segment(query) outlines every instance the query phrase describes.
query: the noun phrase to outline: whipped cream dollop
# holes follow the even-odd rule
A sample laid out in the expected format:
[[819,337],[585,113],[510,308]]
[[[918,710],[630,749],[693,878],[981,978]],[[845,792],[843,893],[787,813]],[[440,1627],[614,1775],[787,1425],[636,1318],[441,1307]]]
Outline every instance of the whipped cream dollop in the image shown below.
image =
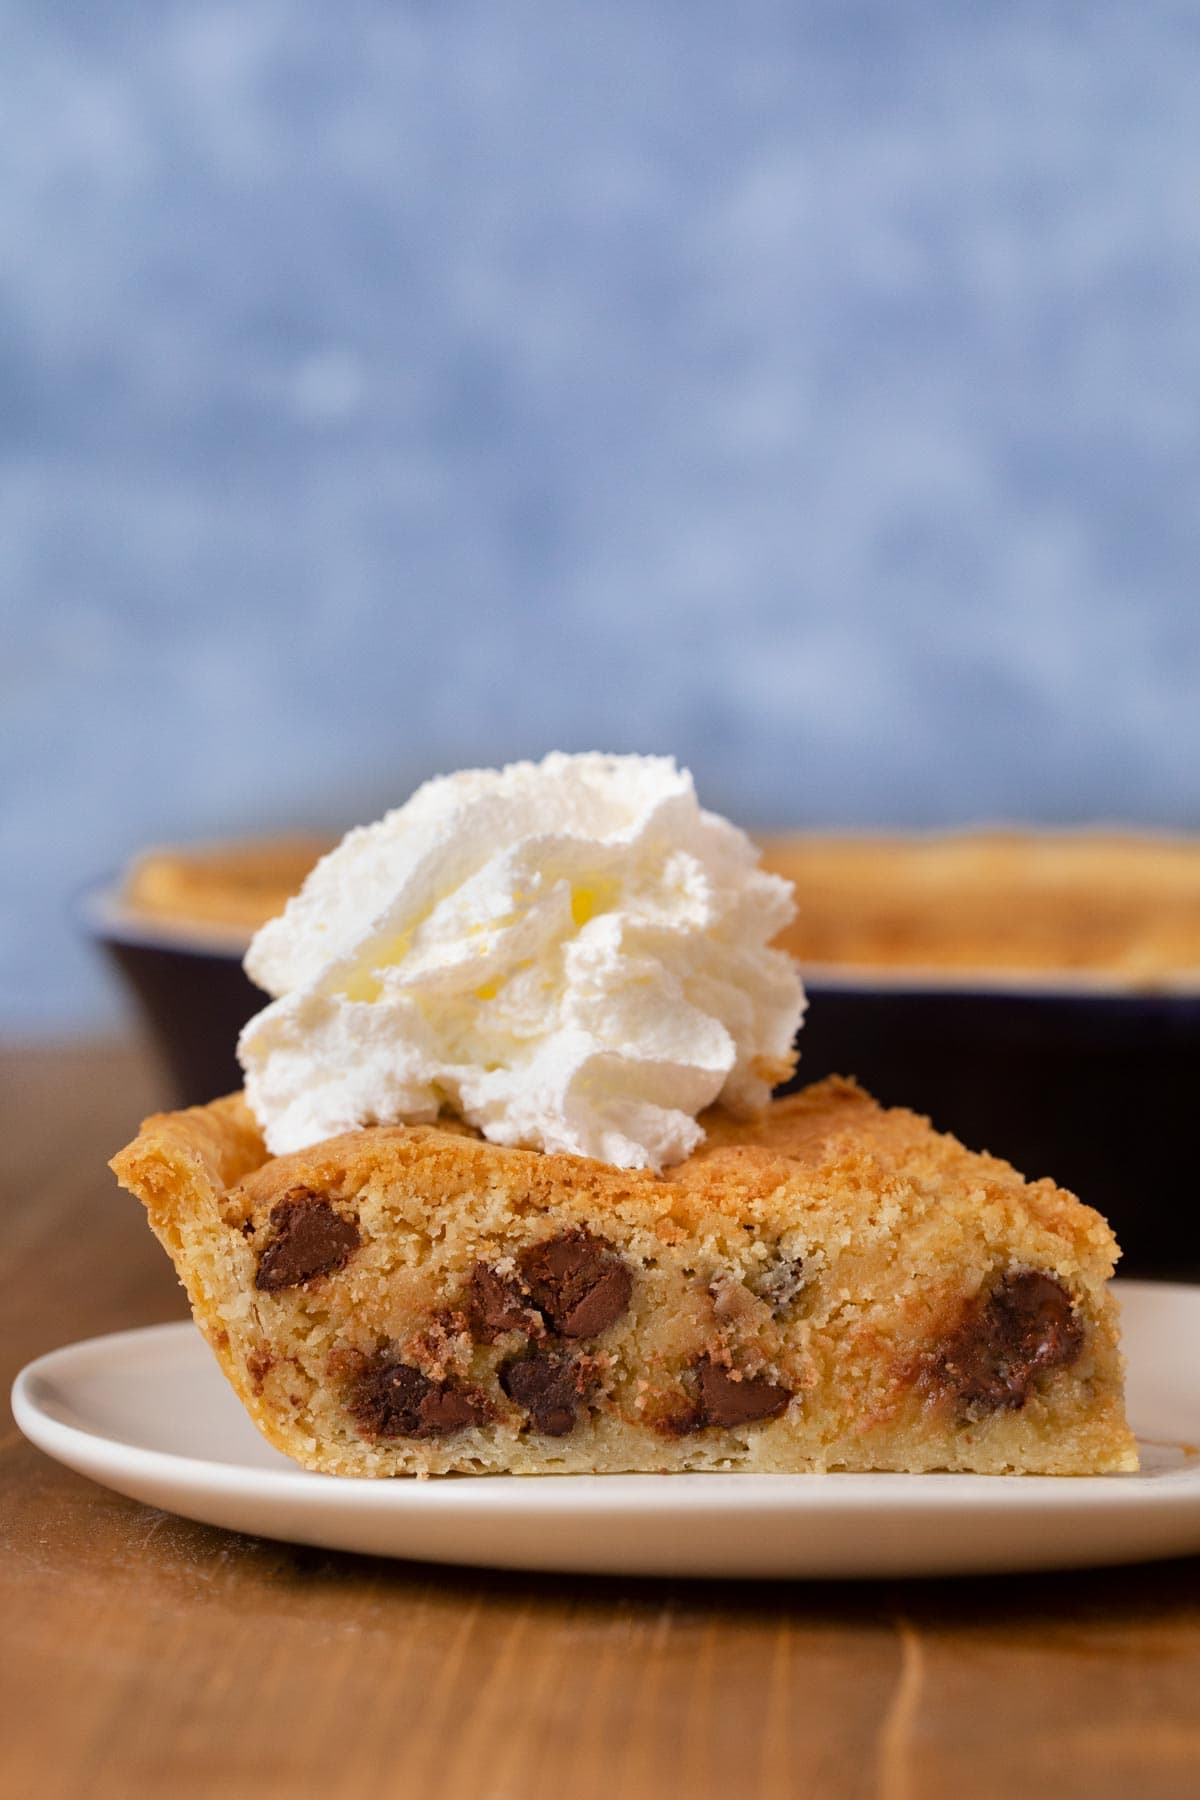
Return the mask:
[[282,915],[261,927],[245,959],[246,972],[275,999],[242,1030],[239,1046],[249,1102],[276,1155],[369,1124],[430,1121],[448,1107],[497,1143],[578,1153],[624,1167],[662,1168],[688,1155],[704,1137],[695,1115],[716,1101],[742,1113],[758,1110],[795,1065],[794,1036],[806,1004],[795,963],[769,943],[794,914],[791,884],[758,868],[758,853],[744,833],[698,804],[691,776],[666,757],[551,754],[542,761],[437,777],[375,824],[354,830],[316,866]]

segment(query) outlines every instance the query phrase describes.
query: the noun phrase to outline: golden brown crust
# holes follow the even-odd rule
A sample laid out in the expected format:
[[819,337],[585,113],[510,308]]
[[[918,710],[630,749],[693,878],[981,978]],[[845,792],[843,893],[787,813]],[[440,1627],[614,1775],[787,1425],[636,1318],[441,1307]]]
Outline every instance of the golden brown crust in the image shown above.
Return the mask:
[[189,1164],[196,1179],[221,1190],[231,1187],[269,1159],[258,1124],[240,1092],[201,1107],[152,1115],[143,1121],[136,1139],[113,1158],[110,1165],[124,1184],[139,1182],[138,1192],[168,1198],[178,1169]]
[[[1115,1316],[1105,1287],[1117,1250],[1105,1221],[1048,1180],[1028,1184],[1004,1161],[970,1152],[911,1112],[884,1110],[852,1082],[834,1078],[774,1104],[755,1122],[709,1114],[705,1146],[664,1178],[577,1158],[488,1145],[462,1125],[379,1127],[271,1159],[240,1097],[151,1120],[112,1166],[140,1198],[187,1286],[197,1319],[264,1435],[309,1466],[349,1473],[439,1472],[448,1469],[950,1467],[1078,1472],[1134,1466],[1122,1413]],[[1076,1368],[1039,1378],[1024,1409],[967,1424],[929,1385],[939,1352],[992,1288],[1030,1268],[1058,1284],[1085,1327],[1086,1353]],[[623,1301],[618,1324],[590,1305],[598,1336],[560,1356],[513,1387],[503,1358],[527,1353],[526,1337],[471,1327],[473,1270],[487,1268],[494,1299],[536,1245],[555,1235],[600,1257]],[[452,1382],[451,1404],[481,1423],[448,1436],[372,1437],[363,1422],[387,1416],[389,1368],[399,1361],[409,1382]],[[299,1205],[305,1229],[343,1247],[283,1292],[264,1292],[256,1274]],[[747,1431],[696,1429],[697,1383],[727,1413],[753,1392],[793,1397]],[[539,1380],[559,1405],[569,1385],[580,1426],[543,1441],[511,1393],[535,1394]],[[514,1292],[509,1318],[526,1316],[530,1291]]]
[[1062,833],[994,830],[921,835],[798,835],[768,839],[763,846],[763,864],[795,883],[798,916],[779,942],[803,964],[941,971],[1073,971],[1147,984],[1174,976],[1200,977],[1200,839],[1105,829]]

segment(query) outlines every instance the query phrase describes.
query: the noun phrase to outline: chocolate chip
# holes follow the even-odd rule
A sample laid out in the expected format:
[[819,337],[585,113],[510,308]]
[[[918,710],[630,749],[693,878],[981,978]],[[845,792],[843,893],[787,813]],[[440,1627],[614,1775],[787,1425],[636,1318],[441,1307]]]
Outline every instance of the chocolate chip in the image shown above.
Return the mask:
[[499,1372],[500,1385],[507,1396],[526,1409],[534,1430],[543,1435],[557,1437],[565,1436],[573,1430],[577,1421],[580,1373],[574,1358],[555,1351],[536,1351],[531,1355],[504,1363]]
[[520,1271],[533,1300],[553,1330],[568,1338],[593,1337],[608,1328],[626,1310],[632,1290],[632,1272],[605,1240],[585,1230],[573,1229],[524,1250],[518,1260]]
[[515,1276],[478,1261],[474,1266],[468,1279],[466,1309],[472,1332],[477,1341],[489,1343],[505,1332],[516,1330],[530,1336],[542,1334],[541,1320],[528,1304],[523,1288]]
[[760,1378],[740,1377],[704,1356],[696,1363],[696,1372],[701,1426],[732,1428],[776,1417],[786,1410],[792,1394],[788,1388]]
[[693,1364],[694,1399],[652,1421],[656,1430],[668,1437],[681,1437],[709,1427],[734,1428],[776,1417],[785,1411],[792,1396],[789,1389],[761,1378],[753,1378],[730,1371],[704,1354]]
[[1085,1333],[1063,1284],[1047,1273],[1029,1270],[1005,1277],[972,1309],[952,1337],[936,1353],[933,1366],[936,1378],[956,1395],[970,1417],[1023,1407],[1035,1378],[1041,1371],[1071,1365],[1081,1352]]
[[433,1381],[417,1367],[398,1361],[386,1350],[368,1362],[350,1385],[347,1407],[365,1434],[380,1438],[408,1437],[426,1438],[447,1436],[469,1426],[486,1424],[494,1414],[485,1396],[477,1389],[457,1385],[447,1380]]
[[292,1287],[342,1268],[361,1242],[357,1221],[338,1213],[327,1199],[298,1190],[273,1206],[268,1218],[273,1235],[260,1256],[255,1281],[257,1290],[275,1291]]
[[473,1425],[486,1423],[491,1417],[491,1408],[480,1404],[482,1397],[462,1388],[444,1384],[433,1384],[420,1403],[419,1413],[421,1428],[419,1435],[444,1436]]

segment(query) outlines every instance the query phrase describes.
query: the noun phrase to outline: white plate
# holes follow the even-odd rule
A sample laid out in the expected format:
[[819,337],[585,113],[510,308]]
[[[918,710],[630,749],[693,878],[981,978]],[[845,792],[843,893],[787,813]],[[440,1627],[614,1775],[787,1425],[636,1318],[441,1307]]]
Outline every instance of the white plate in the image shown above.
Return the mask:
[[66,1347],[28,1365],[13,1389],[13,1411],[24,1434],[51,1456],[125,1495],[205,1523],[325,1548],[493,1567],[599,1573],[728,1577],[935,1575],[1057,1568],[1149,1559],[1199,1552],[1200,1548],[1200,1287],[1128,1282],[1119,1284],[1127,1355],[1129,1412],[1144,1456],[1140,1474],[1089,1478],[869,1475],[806,1476],[714,1475],[358,1480],[305,1473],[261,1440],[192,1324],[181,1323],[127,1332]]

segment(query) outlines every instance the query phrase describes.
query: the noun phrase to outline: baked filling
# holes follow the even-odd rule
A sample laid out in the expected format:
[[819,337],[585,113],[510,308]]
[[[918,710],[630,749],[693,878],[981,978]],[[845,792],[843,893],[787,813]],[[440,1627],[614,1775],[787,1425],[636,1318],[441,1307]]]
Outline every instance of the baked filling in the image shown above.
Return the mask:
[[1182,977],[1200,980],[1200,840],[1130,832],[1045,833],[986,830],[921,836],[793,836],[764,844],[763,865],[795,882],[798,916],[778,941],[808,969],[826,965],[955,973],[1063,971],[1114,978],[1136,985]]
[[564,1155],[493,1146],[456,1123],[370,1128],[271,1158],[241,1097],[150,1119],[112,1166],[143,1202],[187,1289],[198,1322],[263,1435],[306,1467],[348,1475],[724,1469],[772,1471],[940,1469],[1072,1474],[1136,1468],[1136,1450],[1124,1418],[1115,1306],[1106,1286],[1118,1250],[1103,1219],[1050,1181],[1027,1182],[1002,1160],[972,1153],[910,1112],[882,1109],[854,1084],[834,1078],[774,1103],[752,1125],[710,1112],[702,1149],[661,1176]]

